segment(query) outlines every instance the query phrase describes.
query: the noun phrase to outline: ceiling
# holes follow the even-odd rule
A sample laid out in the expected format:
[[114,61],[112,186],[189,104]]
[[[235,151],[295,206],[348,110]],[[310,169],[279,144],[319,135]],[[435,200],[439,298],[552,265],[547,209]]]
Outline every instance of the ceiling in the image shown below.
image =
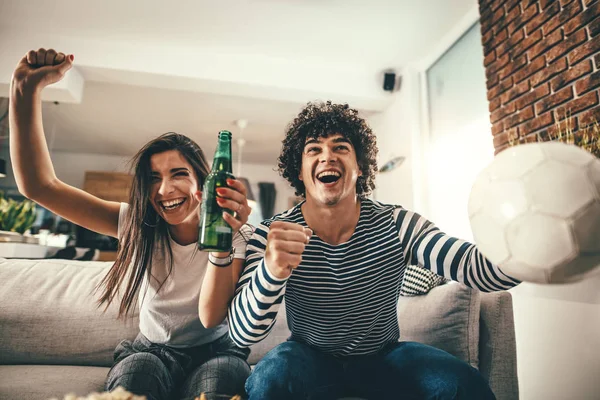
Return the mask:
[[477,3],[471,0],[373,0],[368,2],[352,0],[266,0],[180,1],[176,3],[154,0],[83,2],[79,0],[31,1],[0,0],[0,96],[7,96],[11,72],[19,58],[31,48],[52,47],[75,54],[75,67],[82,84],[66,83],[56,91],[74,95],[56,105],[51,102],[44,103],[44,125],[54,150],[130,156],[149,139],[167,131],[181,132],[198,141],[209,155],[213,151],[216,134],[220,129],[230,129],[237,135],[234,121],[241,118],[248,120],[244,161],[272,164],[278,153],[284,129],[306,101],[330,99],[349,102],[369,116],[385,109],[393,97],[381,89],[383,71],[392,68],[398,71],[428,56],[445,36]]
[[47,135],[55,134],[52,144],[53,150],[78,152],[82,149],[93,149],[92,153],[131,155],[136,153],[143,144],[160,134],[171,131],[185,134],[201,144],[208,142],[203,148],[211,158],[218,130],[231,129],[235,137],[239,136],[233,118],[246,119],[250,122],[242,134],[248,143],[244,149],[244,160],[262,163],[273,163],[279,152],[282,130],[298,111],[297,104],[268,100],[254,100],[240,97],[96,82],[86,82],[84,101],[80,104],[63,103],[56,105],[50,101],[43,104],[44,124]]

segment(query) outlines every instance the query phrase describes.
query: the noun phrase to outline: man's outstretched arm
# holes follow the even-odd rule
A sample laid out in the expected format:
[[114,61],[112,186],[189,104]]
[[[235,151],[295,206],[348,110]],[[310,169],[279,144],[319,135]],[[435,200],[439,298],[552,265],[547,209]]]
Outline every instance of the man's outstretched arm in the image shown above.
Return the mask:
[[463,283],[470,287],[486,292],[505,290],[518,285],[520,281],[508,276],[497,266],[492,263],[477,249],[475,245],[463,240],[452,237],[442,232],[432,223],[418,214],[399,207],[394,213],[399,236],[403,247],[405,260],[407,265],[418,265],[444,277]]

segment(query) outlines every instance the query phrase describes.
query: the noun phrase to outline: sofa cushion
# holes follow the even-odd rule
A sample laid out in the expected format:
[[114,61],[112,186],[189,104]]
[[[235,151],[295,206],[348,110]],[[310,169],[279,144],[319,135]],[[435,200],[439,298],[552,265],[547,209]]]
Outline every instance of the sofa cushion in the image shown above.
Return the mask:
[[112,262],[88,262],[68,260],[42,260],[0,259],[0,343],[0,364],[52,364],[108,366],[112,365],[112,354],[119,341],[126,338],[133,339],[139,330],[137,317],[124,322],[116,319],[118,304],[112,304],[104,314],[102,309],[97,308],[96,299],[92,292],[111,266]]
[[452,282],[433,288],[426,296],[400,297],[398,307],[398,316],[402,341],[413,341],[430,345],[443,350],[453,355],[477,368],[479,357],[479,335],[480,295],[479,291],[473,290],[462,284]]
[[101,367],[33,365],[0,365],[0,399],[7,400],[46,400],[50,398],[63,399],[66,394],[72,393],[78,396],[84,396],[92,392],[100,392],[104,390],[104,385],[109,368]]
[[406,297],[426,294],[435,287],[448,282],[448,279],[429,270],[416,265],[408,265],[403,276],[403,280],[400,291],[400,295]]

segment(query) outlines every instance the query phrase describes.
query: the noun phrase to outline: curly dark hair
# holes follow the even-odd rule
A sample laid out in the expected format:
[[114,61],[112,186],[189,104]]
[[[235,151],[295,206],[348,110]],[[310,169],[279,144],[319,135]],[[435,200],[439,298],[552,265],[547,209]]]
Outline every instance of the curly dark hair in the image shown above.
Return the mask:
[[358,166],[363,174],[357,178],[356,189],[359,196],[367,196],[375,187],[375,174],[378,170],[376,160],[378,151],[375,136],[365,120],[359,116],[357,110],[350,108],[348,104],[334,104],[330,101],[314,103],[309,102],[293,121],[288,125],[285,138],[282,142],[282,150],[278,160],[278,168],[281,175],[288,180],[298,196],[305,197],[305,186],[299,178],[304,147],[307,138],[324,138],[333,134],[340,134],[350,141],[355,150]]

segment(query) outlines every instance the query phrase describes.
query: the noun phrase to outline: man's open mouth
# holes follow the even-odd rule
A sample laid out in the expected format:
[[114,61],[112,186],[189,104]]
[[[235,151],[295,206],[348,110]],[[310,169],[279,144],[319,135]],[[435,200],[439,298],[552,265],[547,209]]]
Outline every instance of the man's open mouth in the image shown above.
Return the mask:
[[340,179],[341,175],[339,172],[335,171],[324,171],[318,174],[317,174],[316,178],[321,182],[325,184],[329,184],[337,182]]

